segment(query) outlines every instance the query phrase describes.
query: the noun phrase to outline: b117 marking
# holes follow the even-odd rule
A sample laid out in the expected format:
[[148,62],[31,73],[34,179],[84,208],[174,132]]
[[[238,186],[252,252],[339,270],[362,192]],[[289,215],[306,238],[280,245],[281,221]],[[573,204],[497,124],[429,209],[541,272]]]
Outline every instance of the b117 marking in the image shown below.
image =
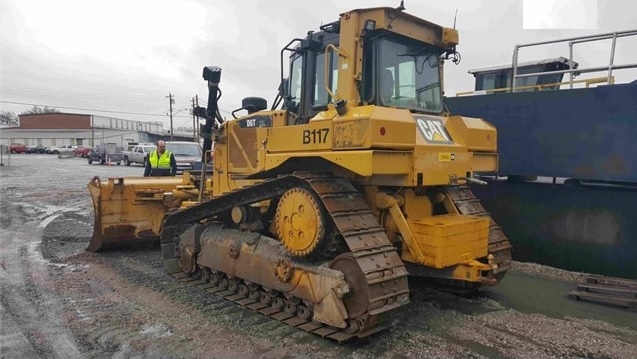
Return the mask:
[[318,143],[321,144],[327,142],[327,137],[329,132],[329,128],[320,128],[322,129],[304,130],[303,133],[303,144],[314,144]]

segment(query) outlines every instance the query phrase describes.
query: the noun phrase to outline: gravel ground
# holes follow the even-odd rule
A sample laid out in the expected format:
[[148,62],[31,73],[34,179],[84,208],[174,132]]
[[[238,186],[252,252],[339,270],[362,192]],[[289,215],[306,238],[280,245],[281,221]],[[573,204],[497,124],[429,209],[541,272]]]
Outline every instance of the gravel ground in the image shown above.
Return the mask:
[[552,267],[541,265],[536,263],[520,262],[513,262],[513,269],[516,271],[540,277],[577,283],[585,283],[588,273],[574,272]]
[[410,280],[411,304],[404,309],[399,326],[365,339],[340,345],[292,328],[176,280],[164,273],[158,247],[100,253],[83,252],[92,234],[92,208],[86,186],[92,175],[109,176],[140,175],[141,167],[89,166],[80,159],[57,160],[49,156],[15,155],[10,168],[0,168],[2,191],[0,210],[0,358],[40,357],[91,358],[408,358],[622,358],[637,357],[637,313],[591,303],[567,301],[566,295],[585,275],[529,263],[514,263],[514,268],[500,286],[466,297],[457,296],[431,289],[422,280]]

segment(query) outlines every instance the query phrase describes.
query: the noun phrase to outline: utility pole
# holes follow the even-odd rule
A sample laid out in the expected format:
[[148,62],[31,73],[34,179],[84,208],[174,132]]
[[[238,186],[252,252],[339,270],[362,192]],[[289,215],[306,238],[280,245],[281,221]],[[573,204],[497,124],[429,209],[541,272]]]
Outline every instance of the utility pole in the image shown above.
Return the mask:
[[170,127],[171,141],[174,140],[173,127],[173,108],[172,106],[174,103],[173,95],[170,93],[169,92],[169,96],[166,97],[169,98],[169,103],[170,123]]
[[193,97],[191,101],[192,103],[192,112],[193,130],[193,141],[195,142],[197,141],[195,125],[196,124],[195,111],[195,98]]
[[[198,141],[200,139],[200,135],[199,126],[200,125],[199,120],[199,116],[197,116],[197,120],[196,127],[195,132],[196,130],[196,137]],[[199,107],[198,100],[198,95],[195,95],[195,106],[198,107]]]

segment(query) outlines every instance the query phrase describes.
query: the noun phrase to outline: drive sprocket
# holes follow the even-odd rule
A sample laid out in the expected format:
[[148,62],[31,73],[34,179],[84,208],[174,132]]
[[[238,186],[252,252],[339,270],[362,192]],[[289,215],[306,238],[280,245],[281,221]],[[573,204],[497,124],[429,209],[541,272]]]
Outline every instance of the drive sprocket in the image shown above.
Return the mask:
[[296,257],[303,258],[307,257],[316,251],[325,240],[325,226],[326,220],[324,212],[311,190],[304,188],[292,188],[283,194],[278,203],[275,218],[277,236],[289,253]]

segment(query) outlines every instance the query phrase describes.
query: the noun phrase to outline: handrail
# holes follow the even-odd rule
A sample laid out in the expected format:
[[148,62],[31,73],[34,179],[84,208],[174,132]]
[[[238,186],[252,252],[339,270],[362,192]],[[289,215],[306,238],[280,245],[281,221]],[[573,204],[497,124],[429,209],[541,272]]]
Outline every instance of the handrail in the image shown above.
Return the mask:
[[[597,77],[595,78],[586,79],[571,81],[567,81],[555,83],[548,84],[534,85],[529,85],[516,88],[520,90],[525,89],[531,89],[539,90],[545,87],[560,86],[569,83],[585,83],[587,89],[591,84],[604,83],[614,84],[614,77],[611,77],[609,82],[607,77]],[[504,92],[508,92],[513,89],[510,87],[504,87],[506,88],[501,88],[482,90],[457,92],[456,97],[468,95],[479,94],[484,94]]]
[[551,71],[541,73],[543,75],[550,74],[569,73],[570,81],[570,89],[573,85],[574,73],[593,72],[608,70],[607,78],[607,82],[611,84],[612,73],[613,69],[618,69],[637,68],[637,64],[632,64],[614,65],[614,59],[616,43],[618,38],[630,36],[637,36],[637,30],[627,30],[623,31],[615,32],[562,39],[545,41],[519,45],[515,45],[512,60],[513,74],[512,78],[511,91],[514,92],[522,87],[516,87],[516,82],[517,78],[533,76],[539,75],[540,73],[526,74],[518,74],[518,56],[520,48],[564,42],[569,42],[569,59],[573,64],[573,45],[579,43],[589,42],[612,39],[610,59],[608,66],[598,67],[594,67],[583,69],[574,69]]
[[330,96],[335,103],[338,100],[335,95],[331,90],[329,81],[331,66],[332,65],[330,61],[329,52],[331,50],[339,55],[339,48],[332,44],[328,44],[325,49],[324,74],[324,83],[326,91]]

